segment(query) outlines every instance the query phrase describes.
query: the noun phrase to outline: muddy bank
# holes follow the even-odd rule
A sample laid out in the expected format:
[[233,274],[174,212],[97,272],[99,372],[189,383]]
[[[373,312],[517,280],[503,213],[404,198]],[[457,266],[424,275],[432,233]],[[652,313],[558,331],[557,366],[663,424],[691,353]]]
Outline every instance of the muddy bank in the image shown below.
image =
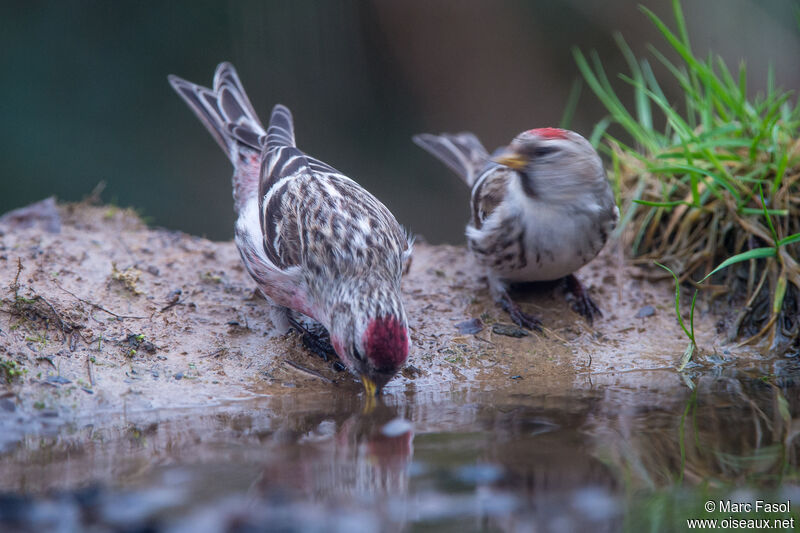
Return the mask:
[[[302,395],[309,391],[336,390],[355,395],[362,393],[354,378],[307,352],[296,334],[275,334],[266,302],[256,293],[232,242],[216,242],[174,231],[149,228],[131,211],[109,206],[46,204],[0,221],[0,359],[2,366],[0,413],[35,415],[42,428],[59,420],[94,416],[98,413],[209,405],[263,395]],[[667,280],[651,281],[648,271],[626,265],[620,253],[609,246],[600,257],[578,273],[605,314],[591,326],[571,310],[560,284],[539,285],[517,295],[525,309],[541,316],[546,331],[516,338],[507,317],[490,301],[484,281],[463,247],[419,244],[403,286],[413,344],[408,368],[387,386],[385,395],[436,392],[458,388],[485,390],[507,388],[522,394],[544,394],[613,383],[645,388],[682,386],[674,368],[686,344],[673,313],[673,288]],[[709,363],[720,364],[733,357],[758,357],[754,352],[731,352],[717,340],[714,319],[698,304],[696,333]],[[481,330],[474,334],[460,332],[456,324],[479,318]],[[5,431],[6,444],[20,436]]]

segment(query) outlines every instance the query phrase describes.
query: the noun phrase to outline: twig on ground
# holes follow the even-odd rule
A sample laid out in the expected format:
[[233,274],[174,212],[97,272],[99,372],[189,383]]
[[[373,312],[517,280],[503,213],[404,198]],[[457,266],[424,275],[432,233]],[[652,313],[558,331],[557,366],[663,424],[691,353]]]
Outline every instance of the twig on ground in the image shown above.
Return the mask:
[[95,386],[95,382],[93,368],[93,364],[91,358],[91,356],[87,354],[86,360],[87,364],[87,372],[90,385],[93,387]]
[[73,296],[78,300],[104,312],[109,314],[117,318],[124,319],[145,319],[149,317],[130,315],[121,315],[107,309],[100,305],[90,301],[82,298],[62,286],[58,282],[54,282],[61,290]]
[[296,370],[300,372],[319,379],[327,383],[333,384],[335,382],[329,378],[328,378],[313,370],[302,366],[288,359],[284,359],[284,362]]

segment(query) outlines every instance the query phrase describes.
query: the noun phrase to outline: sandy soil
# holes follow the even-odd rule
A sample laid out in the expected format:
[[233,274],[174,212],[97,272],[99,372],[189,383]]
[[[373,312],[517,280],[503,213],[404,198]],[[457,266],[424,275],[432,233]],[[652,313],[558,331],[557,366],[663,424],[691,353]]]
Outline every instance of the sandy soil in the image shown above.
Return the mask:
[[[340,389],[343,394],[362,394],[355,379],[306,351],[296,333],[275,334],[266,302],[257,295],[232,242],[215,242],[178,232],[147,227],[133,212],[111,206],[45,203],[0,220],[0,363],[24,374],[0,386],[0,407],[12,413],[38,412],[40,420],[81,417],[96,413],[212,405],[228,399],[272,395],[302,395],[310,390]],[[484,280],[463,247],[419,244],[403,285],[413,344],[408,368],[388,385],[384,394],[433,393],[454,388],[489,389],[509,388],[518,393],[563,393],[571,389],[616,383],[635,388],[651,388],[677,382],[674,369],[687,343],[675,319],[672,281],[647,279],[657,273],[626,265],[620,253],[608,246],[601,256],[578,273],[605,314],[591,326],[571,309],[560,283],[539,285],[517,295],[525,309],[542,317],[546,332],[515,338],[495,333],[495,325],[511,323],[489,298]],[[700,345],[716,364],[732,356],[716,337],[715,321],[700,303],[695,322]],[[478,317],[485,327],[475,335],[460,333],[455,324]],[[735,355],[757,357],[754,351]]]

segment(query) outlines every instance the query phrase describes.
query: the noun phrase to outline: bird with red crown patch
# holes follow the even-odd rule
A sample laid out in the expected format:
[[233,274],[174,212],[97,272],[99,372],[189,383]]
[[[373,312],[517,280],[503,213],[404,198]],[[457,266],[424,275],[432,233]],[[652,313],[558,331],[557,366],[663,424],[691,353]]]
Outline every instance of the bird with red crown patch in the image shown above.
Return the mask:
[[619,213],[600,157],[588,141],[573,131],[549,127],[529,130],[521,133],[506,147],[499,148],[491,157],[476,136],[471,133],[433,135],[421,134],[414,137],[414,142],[439,159],[458,174],[471,188],[471,219],[466,229],[468,247],[487,274],[492,295],[518,325],[531,329],[541,329],[539,319],[522,311],[508,294],[508,283],[566,279],[568,289],[575,297],[575,309],[590,321],[601,313],[573,273],[599,254],[619,218]]
[[[238,216],[235,228],[235,241],[247,271],[270,302],[276,306],[275,320],[280,328],[287,328],[290,322],[308,336],[313,334],[298,322],[297,312],[311,318],[327,329],[333,349],[347,368],[361,379],[369,396],[377,394],[405,363],[409,350],[408,324],[400,293],[401,271],[411,252],[411,242],[390,211],[364,188],[329,165],[302,152],[296,145],[292,115],[287,107],[275,105],[266,131],[261,124],[231,64],[222,62],[216,71],[212,90],[171,75],[168,80],[230,158],[234,166],[233,185],[234,206]],[[313,338],[311,344],[326,352],[327,343]]]

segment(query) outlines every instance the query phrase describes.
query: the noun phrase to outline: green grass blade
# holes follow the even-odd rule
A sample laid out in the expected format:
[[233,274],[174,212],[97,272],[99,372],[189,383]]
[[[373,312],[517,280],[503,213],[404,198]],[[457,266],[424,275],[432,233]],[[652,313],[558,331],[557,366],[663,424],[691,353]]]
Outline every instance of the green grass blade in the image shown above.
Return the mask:
[[589,138],[589,141],[592,146],[596,148],[605,133],[613,120],[609,117],[603,117],[595,126]]
[[694,319],[694,313],[696,300],[699,290],[695,289],[692,300],[690,308],[690,313],[689,318],[692,342],[695,343]]
[[676,274],[668,267],[658,262],[654,261],[655,264],[667,271],[673,276],[675,283],[675,310],[678,320],[680,326],[683,330],[687,337],[691,340],[692,344],[695,344],[694,338],[690,331],[686,327],[680,312],[680,291],[679,280]]
[[696,103],[702,100],[698,93],[692,85],[688,75],[673,63],[657,49],[651,45],[648,49],[670,72],[679,84],[691,101]]
[[[673,0],[673,13],[677,26],[681,42],[689,54],[692,55],[690,41],[680,0]],[[695,75],[694,71],[690,70],[689,74],[691,79],[693,80],[693,85],[699,93],[699,86],[697,78]]]
[[706,85],[705,89],[705,98],[703,103],[700,107],[701,122],[703,126],[703,131],[708,131],[712,129],[713,121],[713,115],[714,105],[712,89],[710,85]]
[[616,43],[627,63],[633,78],[637,82],[634,94],[637,121],[645,130],[652,131],[652,112],[647,95],[639,88],[645,85],[642,71],[638,61],[632,51],[619,32],[615,32],[614,39]]
[[771,190],[774,195],[779,189],[789,163],[789,155],[788,151],[783,151],[781,158],[775,172],[775,177],[773,181]]
[[681,201],[668,201],[660,202],[634,199],[633,202],[642,205],[653,207],[657,207],[666,208],[670,209],[679,205],[685,205],[692,206],[691,202]]
[[588,85],[609,112],[613,118],[617,122],[638,142],[651,151],[655,151],[656,146],[648,134],[636,121],[630,114],[615,94],[596,55],[591,56],[595,67],[590,66],[584,54],[577,48],[573,48],[573,55],[579,69]]
[[786,237],[782,239],[778,242],[778,246],[784,246],[798,242],[800,242],[800,233],[797,233]]
[[[715,98],[725,105],[732,109],[737,108],[737,102],[729,93],[723,84],[717,77],[709,66],[699,61],[685,44],[650,10],[644,6],[640,6],[640,8],[656,27],[662,35],[681,57],[686,63],[689,70],[689,80],[698,79],[704,83],[712,87]],[[700,93],[698,83],[693,82],[692,87],[695,94]],[[673,3],[677,5],[677,1]]]
[[740,199],[740,194],[735,188],[732,181],[712,171],[693,165],[675,163],[670,165],[658,166],[648,166],[648,170],[653,173],[674,173],[678,172],[697,173],[708,176],[716,183],[727,190],[738,202]]
[[763,258],[774,257],[777,255],[775,247],[762,247],[749,250],[745,252],[732,256],[724,261],[698,282],[698,283],[702,283],[707,279],[716,273],[725,268],[732,265],[746,260]]
[[645,87],[640,80],[636,80],[625,75],[620,74],[620,78],[633,86],[637,92],[642,92],[647,96],[663,111],[671,125],[682,139],[692,139],[694,136],[691,128],[679,114],[671,106],[666,98],[660,97]]
[[[765,213],[764,209],[751,208],[747,207],[742,207],[737,211],[742,214],[756,215]],[[789,209],[767,209],[766,212],[767,214],[775,216],[789,216]]]
[[634,202],[638,199],[640,199],[646,184],[644,177],[642,176],[639,180],[636,188],[632,196],[633,198],[633,202],[627,210],[622,211],[620,221],[613,233],[614,238],[618,238],[626,227],[637,211],[638,205]]
[[775,292],[773,300],[773,305],[772,310],[773,316],[778,314],[781,310],[787,287],[787,278],[785,272],[778,278],[776,285]]
[[582,91],[582,80],[578,77],[573,83],[568,97],[562,117],[559,123],[559,128],[564,129],[569,129],[571,123]]
[[760,183],[759,185],[759,194],[764,215],[766,219],[772,235],[776,249],[779,245],[779,239],[766,206],[766,202],[763,193],[763,189]]

